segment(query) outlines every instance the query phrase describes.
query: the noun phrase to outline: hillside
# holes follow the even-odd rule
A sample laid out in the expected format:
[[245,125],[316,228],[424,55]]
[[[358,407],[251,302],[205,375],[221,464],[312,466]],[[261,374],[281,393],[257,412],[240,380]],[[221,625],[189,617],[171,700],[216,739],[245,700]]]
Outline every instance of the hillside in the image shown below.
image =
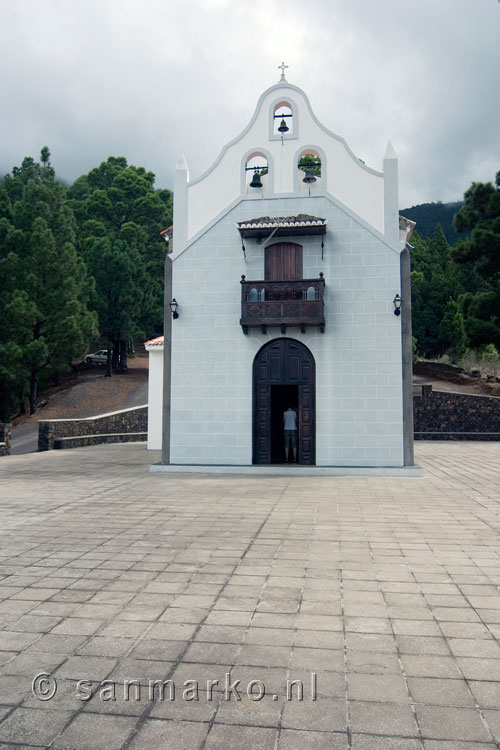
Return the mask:
[[421,204],[407,208],[401,209],[400,213],[407,218],[417,223],[416,230],[422,238],[426,239],[432,237],[437,224],[440,223],[449,245],[454,245],[459,239],[463,239],[466,235],[464,234],[460,235],[453,229],[453,217],[462,205],[462,201],[457,202],[445,203],[439,201],[436,203],[427,203]]

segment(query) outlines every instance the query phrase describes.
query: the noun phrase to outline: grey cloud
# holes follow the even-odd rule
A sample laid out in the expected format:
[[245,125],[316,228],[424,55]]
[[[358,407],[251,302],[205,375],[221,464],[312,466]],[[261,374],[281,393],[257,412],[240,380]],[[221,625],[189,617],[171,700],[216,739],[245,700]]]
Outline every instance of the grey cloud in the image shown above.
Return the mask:
[[73,0],[64,4],[55,0],[19,0],[0,4],[0,22],[3,32],[0,61],[5,72],[0,91],[0,171],[9,170],[27,155],[37,156],[42,145],[49,144],[59,176],[71,181],[111,155],[125,155],[129,161],[156,172],[158,186],[173,187],[173,166],[179,153],[185,153],[193,178],[210,166],[222,147],[247,125],[260,93],[279,79],[277,67],[282,58],[289,64],[287,79],[305,90],[320,121],[346,139],[353,151],[374,167],[379,169],[388,138],[392,141],[400,159],[400,205],[459,198],[473,179],[489,180],[500,167],[499,104],[496,79],[500,60],[498,37],[500,7],[496,0],[420,0],[412,3],[399,0],[288,0],[286,4],[275,0],[188,0],[182,4],[176,0]]

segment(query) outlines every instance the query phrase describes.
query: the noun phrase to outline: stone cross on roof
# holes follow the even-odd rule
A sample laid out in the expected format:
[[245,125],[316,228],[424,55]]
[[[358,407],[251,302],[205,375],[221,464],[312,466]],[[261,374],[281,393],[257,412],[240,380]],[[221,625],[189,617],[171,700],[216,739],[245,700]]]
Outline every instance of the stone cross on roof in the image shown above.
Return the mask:
[[286,83],[285,72],[284,72],[289,66],[284,64],[284,62],[282,62],[280,66],[276,66],[279,68],[277,69],[281,69],[281,76],[280,81],[285,81]]

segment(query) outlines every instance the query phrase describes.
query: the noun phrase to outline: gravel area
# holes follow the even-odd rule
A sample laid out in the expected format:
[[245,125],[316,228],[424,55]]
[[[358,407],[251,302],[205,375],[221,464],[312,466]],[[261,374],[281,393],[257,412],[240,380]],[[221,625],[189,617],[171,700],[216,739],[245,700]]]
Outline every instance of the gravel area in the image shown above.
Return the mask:
[[[148,356],[140,356],[128,359],[129,374],[114,375],[110,378],[106,377],[104,368],[96,367],[79,374],[77,384],[40,398],[43,404],[35,415],[24,415],[15,421],[15,427],[43,419],[58,418],[81,418],[124,408],[128,405],[129,397],[136,389],[142,393],[142,386],[147,383],[148,371]],[[143,403],[147,402],[147,397]]]

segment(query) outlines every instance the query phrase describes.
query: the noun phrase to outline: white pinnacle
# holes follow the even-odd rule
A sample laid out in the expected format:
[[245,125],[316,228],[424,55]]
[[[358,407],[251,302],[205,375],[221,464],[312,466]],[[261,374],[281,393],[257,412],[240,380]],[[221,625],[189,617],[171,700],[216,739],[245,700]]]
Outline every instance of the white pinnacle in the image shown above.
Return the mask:
[[388,143],[384,157],[384,160],[391,159],[397,159],[397,155],[392,145],[391,141],[388,141]]

